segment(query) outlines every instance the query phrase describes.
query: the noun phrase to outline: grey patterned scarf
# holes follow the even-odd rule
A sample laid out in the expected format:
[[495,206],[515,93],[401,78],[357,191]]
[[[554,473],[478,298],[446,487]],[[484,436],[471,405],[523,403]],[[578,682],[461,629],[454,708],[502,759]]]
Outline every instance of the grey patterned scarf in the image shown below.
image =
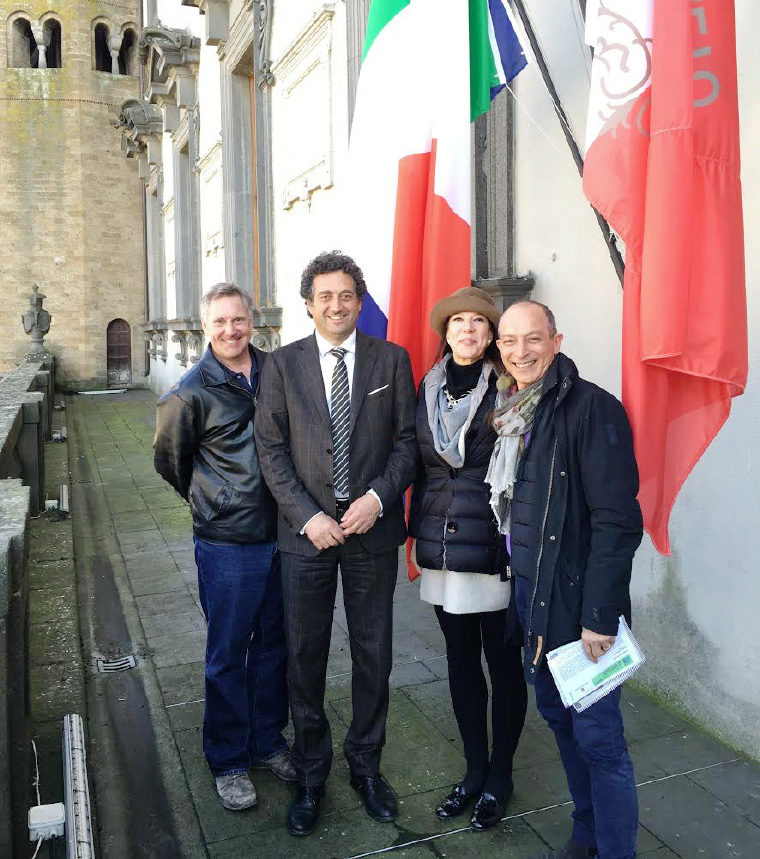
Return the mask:
[[509,534],[511,516],[511,503],[517,466],[524,449],[524,435],[532,430],[536,407],[541,397],[543,377],[528,387],[510,394],[514,386],[514,379],[507,375],[499,378],[497,384],[498,390],[494,412],[493,424],[497,437],[485,480],[491,487],[490,504],[495,516],[500,534]]
[[433,366],[426,376],[424,382],[424,392],[428,419],[436,451],[452,468],[461,468],[464,463],[465,453],[465,437],[477,410],[487,391],[490,376],[494,369],[488,361],[484,361],[480,377],[474,390],[450,406],[445,393],[446,377],[446,366],[452,355],[447,354],[442,360]]

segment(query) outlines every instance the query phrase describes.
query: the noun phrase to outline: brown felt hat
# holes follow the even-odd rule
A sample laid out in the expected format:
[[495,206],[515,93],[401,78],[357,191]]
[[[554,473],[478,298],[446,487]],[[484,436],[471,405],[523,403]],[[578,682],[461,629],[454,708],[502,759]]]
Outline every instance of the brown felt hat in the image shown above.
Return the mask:
[[445,335],[447,320],[455,313],[468,311],[484,314],[497,328],[501,314],[490,295],[480,288],[469,286],[457,290],[449,296],[439,300],[432,308],[430,316],[430,324],[434,331],[441,336]]

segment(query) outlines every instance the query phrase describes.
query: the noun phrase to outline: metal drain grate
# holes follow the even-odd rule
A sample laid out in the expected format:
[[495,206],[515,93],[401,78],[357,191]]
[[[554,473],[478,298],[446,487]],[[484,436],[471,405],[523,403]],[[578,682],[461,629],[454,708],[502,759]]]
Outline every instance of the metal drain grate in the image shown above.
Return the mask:
[[136,662],[135,657],[130,655],[119,659],[109,660],[97,659],[97,665],[98,673],[111,673],[124,671],[136,667]]

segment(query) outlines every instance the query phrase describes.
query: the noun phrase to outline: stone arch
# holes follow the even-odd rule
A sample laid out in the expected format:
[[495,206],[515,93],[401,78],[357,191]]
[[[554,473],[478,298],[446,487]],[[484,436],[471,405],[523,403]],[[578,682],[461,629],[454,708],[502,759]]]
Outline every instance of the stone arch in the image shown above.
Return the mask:
[[132,379],[131,344],[131,331],[129,323],[122,318],[117,318],[110,321],[107,327],[107,378],[108,384],[118,386],[131,383]]
[[137,36],[138,30],[136,25],[130,22],[123,24],[121,29],[122,43],[119,52],[118,61],[120,74],[125,75],[138,76]]
[[99,17],[92,20],[91,40],[92,54],[92,68],[99,71],[112,72],[112,63],[109,45],[109,40],[114,28],[111,21],[103,17]]
[[46,68],[62,68],[62,27],[60,18],[56,12],[47,12],[40,17],[40,24],[42,25],[43,39],[46,50]]
[[28,13],[17,11],[8,16],[7,23],[7,46],[8,67],[21,68],[38,68],[39,53],[35,36],[32,29],[31,18]]

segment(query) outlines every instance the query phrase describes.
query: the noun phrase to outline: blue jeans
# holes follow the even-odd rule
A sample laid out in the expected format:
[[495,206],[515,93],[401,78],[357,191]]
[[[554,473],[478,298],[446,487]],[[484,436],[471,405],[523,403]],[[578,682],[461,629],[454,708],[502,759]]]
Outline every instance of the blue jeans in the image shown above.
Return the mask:
[[247,772],[253,759],[270,757],[288,747],[282,733],[287,723],[286,657],[279,553],[275,542],[239,545],[210,544],[196,537],[194,541],[201,604],[208,624],[205,675],[205,707],[203,731],[203,749],[213,776]]
[[[620,706],[621,688],[619,687],[583,712],[564,707],[548,667],[545,662],[535,675],[535,691],[538,710],[554,732],[574,804],[572,838],[579,843],[597,849],[600,859],[631,859],[635,858],[638,823],[638,803],[632,762],[627,749]],[[516,602],[523,629],[527,631],[527,612],[531,585],[523,579],[516,579]]]

